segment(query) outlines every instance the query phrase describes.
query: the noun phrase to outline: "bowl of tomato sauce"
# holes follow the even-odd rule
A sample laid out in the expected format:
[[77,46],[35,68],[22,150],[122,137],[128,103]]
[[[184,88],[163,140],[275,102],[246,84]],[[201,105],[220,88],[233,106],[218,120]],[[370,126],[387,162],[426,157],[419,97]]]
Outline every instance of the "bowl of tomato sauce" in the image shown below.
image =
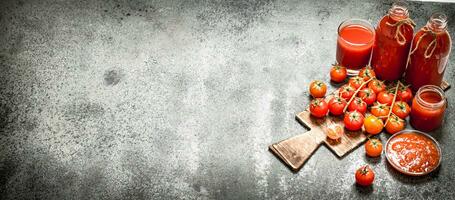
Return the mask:
[[441,151],[439,143],[431,136],[423,132],[415,130],[404,130],[395,134],[389,138],[385,146],[386,158],[393,168],[404,174],[414,176],[422,176],[432,172],[439,167],[441,160]]

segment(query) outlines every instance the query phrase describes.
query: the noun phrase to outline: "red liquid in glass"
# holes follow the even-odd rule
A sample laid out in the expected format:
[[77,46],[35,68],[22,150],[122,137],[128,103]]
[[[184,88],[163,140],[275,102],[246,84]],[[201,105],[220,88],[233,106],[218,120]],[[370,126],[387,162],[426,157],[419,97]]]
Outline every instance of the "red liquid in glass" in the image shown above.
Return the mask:
[[359,69],[367,65],[370,59],[371,51],[373,45],[374,33],[365,27],[360,25],[348,25],[340,30],[338,39],[337,44],[337,59],[338,63],[350,69]]
[[[439,108],[429,108],[422,105],[416,101],[417,97],[413,98],[412,106],[410,116],[410,123],[415,129],[428,132],[433,130],[441,126],[444,117],[445,105]],[[429,91],[430,92],[424,92],[420,94],[420,98],[424,101],[430,103],[437,103],[443,100],[438,93]]]
[[387,23],[392,24],[396,24],[397,20],[393,18],[386,14],[381,20],[376,30],[376,36],[372,54],[371,65],[373,68],[377,77],[382,80],[387,80],[391,81],[400,79],[405,71],[409,51],[411,42],[413,37],[413,27],[405,24],[400,27],[400,30],[403,35],[405,39],[405,43],[400,45],[395,37],[398,27],[387,25]]

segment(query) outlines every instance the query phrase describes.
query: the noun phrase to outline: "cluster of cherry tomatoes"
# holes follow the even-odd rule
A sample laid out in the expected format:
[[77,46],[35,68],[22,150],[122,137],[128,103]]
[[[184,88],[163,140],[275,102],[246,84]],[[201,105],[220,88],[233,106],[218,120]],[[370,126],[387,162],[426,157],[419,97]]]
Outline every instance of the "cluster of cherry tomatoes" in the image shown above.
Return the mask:
[[[352,77],[348,79],[347,83],[341,86],[337,94],[330,98],[326,101],[325,96],[327,89],[326,84],[321,81],[316,80],[311,83],[309,88],[311,96],[314,98],[311,102],[309,108],[311,115],[317,118],[322,118],[328,115],[337,116],[343,116],[344,128],[350,131],[355,131],[359,130],[363,127],[365,131],[371,135],[375,135],[381,133],[384,128],[389,133],[393,134],[404,129],[406,125],[404,120],[409,114],[411,109],[409,105],[413,97],[411,90],[400,82],[388,86],[382,81],[375,78],[375,74],[371,67],[366,67],[361,69],[358,76]],[[374,172],[368,165],[360,167],[356,172],[356,182],[360,185],[366,186],[371,185],[374,179]],[[371,157],[377,157],[381,155],[382,151],[382,145],[381,140],[370,138],[365,145],[366,154]],[[339,83],[345,82],[347,78],[347,71],[345,67],[334,65],[330,71],[330,77],[332,82]],[[327,128],[327,137],[334,140],[339,139],[344,133],[343,127],[336,125],[332,125]]]
[[[358,76],[349,78],[348,82],[339,88],[338,96],[336,95],[327,102],[324,98],[327,90],[326,84],[321,81],[313,81],[310,85],[310,93],[314,98],[310,104],[310,113],[315,117],[322,118],[328,115],[339,116],[344,115],[343,121],[346,129],[352,131],[356,131],[364,127],[365,131],[372,135],[379,134],[385,128],[388,133],[395,133],[405,128],[405,118],[410,114],[410,107],[408,103],[412,100],[412,93],[410,89],[400,83],[388,87],[381,81],[375,78],[375,73],[369,66],[361,69]],[[346,68],[339,66],[333,66],[330,72],[330,77],[333,82],[342,82],[346,80],[347,76]],[[371,114],[366,116],[368,108]]]

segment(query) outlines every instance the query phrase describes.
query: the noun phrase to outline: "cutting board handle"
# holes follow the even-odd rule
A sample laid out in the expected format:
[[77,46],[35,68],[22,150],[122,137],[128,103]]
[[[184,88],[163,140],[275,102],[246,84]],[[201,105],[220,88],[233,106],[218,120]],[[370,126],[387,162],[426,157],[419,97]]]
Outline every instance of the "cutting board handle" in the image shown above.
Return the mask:
[[321,145],[324,140],[325,134],[321,133],[321,130],[314,129],[302,134],[298,135],[290,138],[271,145],[269,147],[270,150],[280,158],[286,164],[294,171],[298,171],[311,156],[317,148]]

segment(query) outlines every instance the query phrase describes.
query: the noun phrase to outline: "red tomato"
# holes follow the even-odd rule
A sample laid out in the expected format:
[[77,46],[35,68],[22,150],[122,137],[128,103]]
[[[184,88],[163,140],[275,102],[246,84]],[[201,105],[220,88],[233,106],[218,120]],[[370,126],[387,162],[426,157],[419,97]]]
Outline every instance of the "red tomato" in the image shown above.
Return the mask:
[[375,103],[375,105],[371,107],[371,108],[370,112],[375,116],[382,119],[384,121],[386,120],[386,116],[387,117],[390,110],[389,106],[385,105],[387,104]]
[[356,89],[357,89],[364,83],[364,79],[358,76],[356,76],[351,78],[350,78],[348,82],[350,85]]
[[376,95],[372,89],[368,88],[363,88],[365,89],[360,90],[358,96],[368,105],[372,105],[376,100]]
[[310,112],[314,117],[321,118],[327,115],[328,109],[328,105],[324,99],[320,98],[315,98],[317,99],[312,100],[310,104]]
[[379,103],[385,104],[389,106],[391,105],[394,97],[394,94],[390,93],[386,91],[384,91],[380,92],[377,96],[377,99]]
[[343,114],[343,111],[346,106],[347,103],[345,99],[339,97],[335,97],[331,99],[330,100],[328,104],[329,110],[331,114],[336,116],[339,115]]
[[411,89],[407,86],[403,87],[400,87],[400,88],[397,94],[397,99],[405,102],[410,103],[413,97],[413,95]]
[[348,84],[344,85],[340,88],[340,89],[339,93],[340,97],[345,99],[346,100],[350,100],[350,98],[354,95],[355,91],[355,88],[354,88]]
[[388,119],[387,123],[385,127],[386,131],[389,133],[393,134],[402,130],[406,127],[405,121],[397,116],[392,114]]
[[376,79],[371,81],[368,84],[368,88],[372,89],[377,95],[379,93],[386,90],[386,86],[383,82]]
[[331,68],[330,73],[331,81],[339,83],[339,82],[343,82],[347,77],[347,69],[344,67],[339,65],[335,65]]
[[326,84],[321,81],[317,80],[310,82],[309,90],[311,95],[315,98],[321,98],[325,96],[327,89],[327,88]]
[[375,176],[374,171],[367,165],[365,166],[363,166],[358,169],[355,174],[356,183],[362,186],[369,186],[373,183]]
[[409,105],[406,102],[402,101],[396,101],[392,109],[392,112],[399,117],[399,118],[404,119],[409,115],[411,109]]
[[375,73],[373,69],[369,66],[365,66],[367,67],[361,69],[359,72],[359,76],[363,78],[365,82],[366,81],[370,79],[375,77]]
[[364,118],[364,117],[361,113],[357,111],[346,113],[343,121],[344,121],[345,128],[351,131],[356,131],[361,129],[363,124]]
[[353,111],[355,110],[363,114],[365,114],[367,109],[367,105],[361,98],[357,97],[356,96],[350,104],[349,103],[348,109],[349,111]]

